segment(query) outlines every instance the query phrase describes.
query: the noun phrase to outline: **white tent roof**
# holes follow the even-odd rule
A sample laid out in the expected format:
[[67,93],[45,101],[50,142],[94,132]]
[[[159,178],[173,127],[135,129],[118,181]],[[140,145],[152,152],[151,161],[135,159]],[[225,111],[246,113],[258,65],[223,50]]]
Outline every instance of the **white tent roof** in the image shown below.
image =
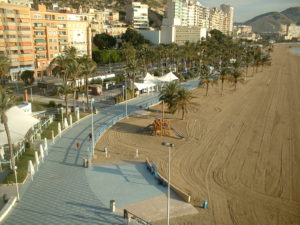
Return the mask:
[[148,82],[144,83],[134,83],[134,84],[138,90],[141,90],[156,86],[156,84],[152,82]]
[[148,82],[155,83],[160,83],[161,82],[160,78],[154,76],[149,73],[148,72],[143,80],[144,83],[150,83]]
[[178,80],[178,77],[176,76],[171,72],[168,73],[161,77],[159,77],[159,80],[165,82],[170,82],[176,80]]
[[[22,141],[24,138],[29,129],[39,122],[39,120],[27,114],[16,106],[13,106],[13,107],[8,110],[7,110],[6,114],[8,118],[8,126],[10,131],[12,142],[12,143],[16,143]],[[0,146],[7,144],[8,144],[7,138],[4,126],[1,122],[0,125]]]

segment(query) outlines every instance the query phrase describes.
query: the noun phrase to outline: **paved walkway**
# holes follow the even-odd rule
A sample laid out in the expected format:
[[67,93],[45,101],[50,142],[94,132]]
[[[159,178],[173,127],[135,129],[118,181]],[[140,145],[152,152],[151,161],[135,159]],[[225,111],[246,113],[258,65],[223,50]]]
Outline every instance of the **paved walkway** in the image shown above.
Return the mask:
[[[40,167],[32,182],[27,182],[22,188],[21,200],[14,208],[10,214],[2,224],[12,225],[31,224],[29,225],[54,224],[115,224],[124,224],[123,217],[110,213],[107,207],[107,198],[104,203],[95,192],[89,183],[88,176],[86,176],[86,170],[82,166],[82,158],[88,155],[87,147],[89,144],[87,138],[91,128],[91,118],[88,118],[64,132],[61,138],[57,138],[54,144],[49,144],[49,154],[46,158],[46,161]],[[119,104],[103,110],[94,117],[94,129],[97,130],[110,120],[124,112],[125,104]],[[128,102],[128,110],[129,114],[140,109],[153,101],[157,100],[157,94],[149,94]],[[82,143],[80,149],[76,150],[75,143],[78,141]],[[187,87],[194,87],[196,82],[189,82]]]

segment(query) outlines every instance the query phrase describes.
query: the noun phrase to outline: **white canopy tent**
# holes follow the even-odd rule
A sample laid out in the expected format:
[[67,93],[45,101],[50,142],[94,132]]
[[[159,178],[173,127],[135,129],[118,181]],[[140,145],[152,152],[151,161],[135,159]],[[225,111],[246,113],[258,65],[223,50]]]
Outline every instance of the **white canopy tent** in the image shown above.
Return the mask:
[[165,82],[171,82],[177,80],[179,80],[179,78],[171,72],[168,73],[158,78],[160,81]]
[[140,91],[141,90],[148,89],[156,86],[156,84],[152,82],[148,82],[146,83],[134,83],[135,87]]
[[154,76],[149,73],[147,73],[144,79],[143,78],[144,83],[150,83],[148,82],[155,83],[156,84],[161,82],[159,78]]
[[[25,139],[24,138],[29,129],[39,122],[39,120],[27,114],[21,109],[20,109],[16,106],[11,107],[6,113],[8,118],[8,125],[10,132],[12,143],[16,143],[21,141]],[[8,144],[7,137],[4,126],[1,122],[0,124],[0,146],[2,146],[6,144]]]

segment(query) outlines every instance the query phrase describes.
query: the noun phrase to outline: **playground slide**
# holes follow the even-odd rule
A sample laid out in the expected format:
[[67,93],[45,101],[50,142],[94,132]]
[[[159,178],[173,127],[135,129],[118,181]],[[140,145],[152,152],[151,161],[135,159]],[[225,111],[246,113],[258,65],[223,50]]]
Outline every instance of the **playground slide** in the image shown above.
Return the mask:
[[175,134],[177,136],[182,139],[186,138],[179,133],[173,128],[171,128]]

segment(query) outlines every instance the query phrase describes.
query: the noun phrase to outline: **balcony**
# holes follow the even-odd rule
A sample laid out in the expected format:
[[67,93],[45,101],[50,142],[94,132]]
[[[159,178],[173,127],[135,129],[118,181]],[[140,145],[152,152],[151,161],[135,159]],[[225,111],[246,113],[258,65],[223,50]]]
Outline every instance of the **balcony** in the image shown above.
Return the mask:
[[22,50],[26,50],[33,49],[33,47],[31,46],[20,46],[21,51]]
[[15,22],[12,21],[4,23],[8,26],[16,26],[18,24]]
[[19,30],[20,34],[29,35],[31,34],[31,31],[29,30],[20,30],[20,32]]
[[17,31],[15,30],[5,30],[5,33],[9,35],[11,34],[12,35],[16,35],[17,33]]
[[34,65],[34,61],[32,60],[28,60],[30,61],[20,61],[20,65],[27,65],[31,64],[32,67]]
[[7,46],[7,49],[10,50],[18,50],[20,48],[17,46]]
[[18,61],[14,62],[9,63],[12,65],[10,66],[19,66],[20,64],[20,62]]
[[[29,14],[18,14],[16,15],[20,18],[30,18]],[[15,17],[16,16],[12,17],[15,18]]]
[[31,42],[33,40],[30,38],[19,38],[19,41],[22,42]]
[[15,18],[16,16],[16,14],[10,13],[5,13],[5,17],[10,18]]
[[6,41],[6,43],[11,42],[17,43],[17,41],[18,43],[17,38],[7,38]]
[[17,53],[13,53],[15,54],[10,54],[9,53],[8,58],[19,58],[20,55]]

